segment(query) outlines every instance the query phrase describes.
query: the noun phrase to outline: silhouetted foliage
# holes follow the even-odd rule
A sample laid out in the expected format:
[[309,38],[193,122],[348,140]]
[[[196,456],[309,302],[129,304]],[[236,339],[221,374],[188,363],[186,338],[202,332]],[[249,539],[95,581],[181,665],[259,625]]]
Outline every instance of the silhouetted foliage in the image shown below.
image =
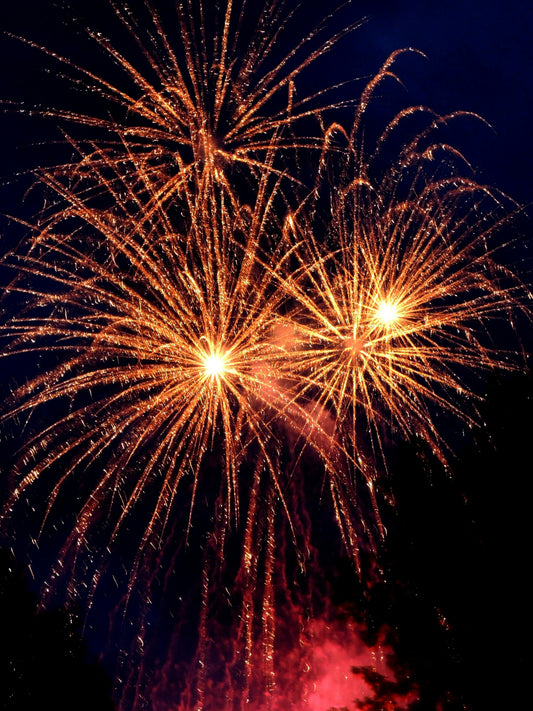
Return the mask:
[[530,455],[533,417],[533,374],[511,376],[491,382],[481,413],[483,426],[466,435],[449,472],[426,447],[415,440],[397,448],[390,470],[390,493],[395,496],[387,520],[388,535],[378,563],[383,571],[378,581],[362,587],[353,600],[360,620],[364,615],[370,644],[385,630],[387,642],[395,651],[388,663],[397,680],[387,679],[370,668],[353,668],[373,689],[373,695],[351,707],[367,711],[396,710],[395,699],[412,689],[418,697],[407,705],[411,711],[485,711],[490,708],[519,709],[529,706],[528,661],[531,630],[529,620],[529,541],[530,499],[528,494],[531,465]]
[[30,590],[22,568],[7,551],[0,550],[0,678],[0,708],[4,711],[27,711],[33,708],[49,708],[55,711],[112,711],[114,706],[111,700],[111,683],[106,674],[89,655],[81,634],[79,618],[65,608],[39,612],[35,595]]

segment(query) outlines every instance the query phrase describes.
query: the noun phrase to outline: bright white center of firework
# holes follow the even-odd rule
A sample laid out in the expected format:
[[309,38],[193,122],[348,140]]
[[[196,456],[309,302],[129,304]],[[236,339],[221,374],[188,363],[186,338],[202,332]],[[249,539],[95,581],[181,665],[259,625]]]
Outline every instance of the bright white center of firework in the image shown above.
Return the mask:
[[204,365],[207,375],[212,377],[221,375],[225,368],[224,360],[223,357],[217,354],[212,354],[205,357]]
[[398,311],[397,306],[385,301],[380,304],[377,313],[379,319],[383,324],[388,325],[392,324],[398,317]]

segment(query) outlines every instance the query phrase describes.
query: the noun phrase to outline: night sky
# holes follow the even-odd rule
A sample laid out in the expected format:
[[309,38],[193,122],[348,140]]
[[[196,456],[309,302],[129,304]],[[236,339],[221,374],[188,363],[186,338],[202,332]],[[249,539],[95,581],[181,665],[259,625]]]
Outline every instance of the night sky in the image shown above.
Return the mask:
[[[531,128],[533,95],[533,4],[525,0],[491,1],[471,0],[426,1],[354,1],[343,17],[353,20],[364,17],[368,20],[336,49],[333,55],[320,65],[318,82],[335,81],[334,75],[358,78],[352,88],[355,96],[393,50],[410,47],[420,50],[426,57],[415,54],[402,57],[395,68],[405,86],[393,90],[397,106],[422,103],[443,114],[461,109],[479,114],[489,125],[466,117],[454,124],[453,143],[461,148],[476,170],[477,181],[495,186],[526,207],[533,201],[533,135]],[[28,220],[39,201],[24,194],[31,181],[26,172],[38,161],[46,161],[53,155],[52,142],[61,138],[56,121],[6,112],[0,114],[0,152],[1,158],[0,213]],[[98,12],[106,0],[95,0],[92,9],[82,0],[67,3],[50,0],[2,0],[0,10],[0,30],[27,38],[84,62],[75,30],[79,25],[64,8],[69,5],[89,22],[106,28],[106,11]],[[494,563],[497,586],[521,564],[522,528],[511,528],[527,511],[522,502],[513,514],[515,497],[504,484],[495,482],[496,474],[487,474],[493,493],[476,498],[475,491],[487,485],[478,474],[468,482],[468,464],[478,455],[467,453],[460,468],[458,490],[449,490],[441,480],[425,492],[441,523],[447,520],[443,507],[436,500],[440,494],[452,508],[467,490],[470,494],[480,520],[492,525],[489,513],[500,495],[504,504],[500,522],[506,529],[487,537],[501,556],[513,549],[508,562]],[[36,50],[5,34],[0,37],[0,100],[68,106],[70,90],[63,90],[63,80],[55,74],[54,63]],[[506,412],[509,421],[516,416],[527,438],[527,420],[531,424],[530,402],[517,385],[507,400],[498,389],[486,419],[500,432],[496,411]],[[516,611],[509,623],[514,633],[496,633],[500,654],[512,654],[520,635],[515,633],[522,617]],[[527,219],[520,222],[524,242],[518,253],[523,262],[519,269],[530,278],[530,241]],[[25,233],[7,218],[2,218],[2,253]],[[516,451],[516,459],[506,465],[520,468],[520,449],[502,436],[502,451]],[[448,555],[462,547],[463,528],[452,534]],[[465,554],[458,565],[470,582],[476,580]],[[310,16],[336,3],[309,1]],[[428,525],[432,537],[438,524],[428,515],[412,525]],[[439,574],[429,567],[427,589],[439,584]],[[400,491],[399,500],[404,496],[406,517],[414,514],[408,501],[409,493]],[[469,609],[475,606],[474,594],[463,590]],[[399,541],[412,534],[398,523]],[[513,604],[511,596],[498,599],[504,608]],[[496,673],[510,673],[512,669],[503,663]],[[522,591],[515,596],[518,605],[525,604]],[[385,556],[395,557],[394,540]],[[523,573],[517,572],[516,584],[520,587]],[[524,342],[531,343],[531,333],[524,333]],[[489,584],[485,567],[480,575]],[[100,59],[89,58],[98,69]],[[491,644],[488,633],[481,642]],[[481,454],[480,461],[487,461],[486,453]],[[483,708],[472,704],[471,711]],[[520,499],[521,483],[516,488]],[[502,539],[512,539],[504,546]]]
[[[377,0],[373,2],[352,2],[353,8],[346,14],[351,20],[366,17],[368,21],[336,50],[335,59],[339,64],[324,71],[344,71],[354,77],[370,77],[392,50],[407,47],[419,48],[427,57],[427,61],[417,57],[406,60],[399,70],[405,85],[405,103],[422,102],[439,112],[466,110],[480,114],[492,127],[493,132],[478,125],[470,138],[476,147],[472,159],[481,180],[497,186],[524,204],[532,200],[530,172],[533,156],[530,122],[531,112],[533,49],[530,39],[533,32],[533,7],[525,0],[483,2],[479,0],[438,2]],[[77,48],[67,11],[61,11],[62,3],[49,0],[5,0],[0,10],[1,28],[61,51]],[[1,47],[2,77],[2,98],[34,101],[36,96],[46,104],[44,91],[62,93],[61,80],[47,81],[42,71],[48,63],[40,54],[4,36]],[[15,145],[25,146],[34,139],[34,123],[5,116],[1,137],[4,175],[8,176],[28,160],[13,151]],[[74,12],[81,7],[89,20],[101,23],[105,15],[98,12],[99,3],[73,2]],[[318,17],[321,8],[335,7],[336,3],[324,3],[313,0],[308,6]]]

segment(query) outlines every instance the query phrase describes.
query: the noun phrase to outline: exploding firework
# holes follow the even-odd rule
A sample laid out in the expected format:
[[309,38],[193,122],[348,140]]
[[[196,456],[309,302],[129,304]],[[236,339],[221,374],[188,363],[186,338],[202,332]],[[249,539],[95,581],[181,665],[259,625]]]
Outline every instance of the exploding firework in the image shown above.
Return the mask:
[[[501,235],[514,209],[510,199],[462,174],[468,165],[463,155],[437,137],[441,126],[465,116],[463,112],[440,118],[424,107],[412,107],[401,112],[388,123],[371,151],[364,142],[365,115],[358,109],[350,132],[335,124],[326,133],[320,171],[314,192],[285,221],[285,229],[293,246],[287,253],[282,286],[291,305],[284,327],[291,333],[290,356],[279,363],[279,370],[307,413],[302,436],[318,451],[326,465],[331,493],[344,542],[357,560],[362,539],[367,544],[382,534],[375,478],[386,463],[387,442],[415,436],[425,440],[445,465],[451,452],[437,422],[446,412],[471,427],[476,420],[475,374],[521,367],[515,352],[495,346],[496,332],[505,333],[528,293],[521,281],[497,258],[506,245]],[[361,106],[367,108],[377,87],[391,78],[398,51],[389,58],[363,92]],[[411,136],[403,124],[416,113],[429,116],[427,126]],[[376,529],[366,527],[356,509],[366,500],[365,510],[373,510]],[[397,133],[396,158],[384,164],[381,155]],[[341,140],[346,150],[339,160]]]
[[[302,25],[301,11],[285,9],[283,0],[267,0],[260,11],[245,0],[232,0],[214,4],[196,0],[178,3],[161,13],[147,0],[134,13],[129,7],[110,0],[116,23],[132,53],[123,53],[103,34],[88,28],[87,33],[109,59],[109,78],[31,42],[65,68],[73,83],[105,104],[104,116],[89,112],[36,107],[35,111],[95,132],[85,140],[84,159],[56,167],[58,172],[80,180],[98,164],[103,172],[113,164],[113,175],[132,181],[138,195],[150,184],[150,195],[160,201],[171,201],[176,194],[193,201],[198,193],[209,192],[214,184],[232,193],[236,186],[257,185],[265,171],[285,175],[296,186],[302,175],[292,175],[280,161],[272,162],[272,150],[285,157],[320,149],[323,114],[344,103],[335,100],[330,87],[297,96],[297,83],[306,72],[345,36],[361,25],[360,20],[336,32],[328,30],[335,11],[295,43],[295,28]],[[115,111],[112,119],[108,118],[111,106]],[[87,148],[98,145],[93,154]]]
[[290,226],[297,244],[292,254],[298,263],[284,284],[299,306],[292,324],[297,335],[290,370],[303,376],[298,391],[312,393],[319,407],[331,406],[337,422],[349,420],[355,428],[359,415],[364,421],[363,427],[378,432],[381,424],[391,418],[404,436],[416,431],[437,446],[443,443],[432,421],[428,403],[446,409],[468,420],[466,412],[453,401],[456,394],[472,394],[462,377],[466,370],[487,370],[512,367],[512,354],[490,346],[487,322],[507,321],[518,305],[523,286],[496,258],[493,239],[502,227],[501,198],[484,186],[457,175],[414,182],[405,196],[398,194],[399,174],[388,184],[372,185],[370,179],[359,177],[339,188],[332,197],[332,219],[315,232],[304,211],[290,217]]
[[[206,452],[221,449],[225,484],[225,521],[239,516],[239,466],[252,440],[259,442],[259,456],[267,463],[279,491],[277,472],[269,454],[273,418],[284,414],[291,401],[269,375],[281,294],[274,286],[272,276],[259,262],[260,240],[272,219],[269,196],[252,208],[235,213],[224,197],[208,202],[209,217],[202,213],[186,235],[173,233],[164,214],[159,222],[168,228],[156,236],[145,233],[139,220],[117,221],[114,211],[104,212],[88,207],[73,194],[61,189],[68,206],[39,227],[27,250],[13,257],[18,276],[9,289],[32,299],[27,310],[6,324],[4,334],[10,341],[3,354],[42,350],[61,353],[61,363],[16,389],[12,417],[53,402],[69,400],[68,412],[31,440],[22,461],[30,470],[15,487],[11,500],[16,501],[30,484],[61,464],[66,468],[49,497],[48,512],[68,478],[101,464],[99,481],[79,510],[73,540],[78,547],[104,509],[118,515],[109,537],[112,541],[125,521],[133,515],[146,490],[155,487],[159,493],[138,548],[141,557],[149,541],[162,535],[181,481],[198,475]],[[191,509],[195,498],[196,482],[192,492]]]
[[[100,591],[112,599],[117,619],[137,619],[134,636],[126,634],[131,663],[118,672],[122,708],[140,708],[172,693],[179,709],[216,709],[222,696],[228,708],[274,708],[273,696],[286,650],[296,650],[292,666],[302,672],[317,602],[309,576],[317,565],[312,510],[328,499],[345,550],[360,572],[360,550],[374,547],[382,534],[377,476],[391,438],[419,435],[445,460],[446,444],[437,423],[442,410],[470,423],[476,412],[464,410],[464,401],[475,399],[470,373],[514,366],[510,355],[491,344],[490,330],[518,308],[525,290],[497,258],[498,235],[507,215],[504,197],[460,174],[461,154],[434,137],[445,120],[418,106],[402,111],[386,126],[371,151],[363,138],[366,112],[377,87],[393,75],[394,54],[364,90],[350,130],[333,123],[321,136],[293,137],[301,118],[323,119],[320,95],[294,102],[293,82],[327,47],[307,51],[318,35],[313,33],[281,62],[271,55],[286,26],[272,0],[250,40],[244,29],[245,5],[229,2],[207,22],[203,2],[178,6],[179,47],[148,2],[149,33],[134,15],[112,3],[115,13],[139,44],[150,79],[105,39],[93,34],[135,90],[130,92],[66,62],[129,117],[122,125],[75,112],[62,117],[105,130],[113,141],[73,142],[79,161],[37,174],[54,199],[24,242],[4,263],[15,272],[5,298],[7,316],[2,328],[4,358],[42,358],[39,368],[14,390],[2,419],[24,423],[25,441],[16,463],[2,519],[9,522],[37,491],[45,496],[35,536],[51,529],[61,548],[42,587],[45,603],[59,592],[92,606]],[[307,198],[289,198],[277,160],[288,149],[317,151],[316,181]],[[169,618],[159,624],[156,643],[149,627],[157,596],[172,599]],[[403,126],[414,116],[431,116],[427,127],[406,136]],[[148,652],[167,659],[156,678],[146,667]],[[304,681],[292,689],[294,704],[305,691]],[[397,134],[401,137],[392,162],[388,156]],[[195,621],[195,633],[187,633],[187,616]],[[232,180],[235,165],[247,181]],[[13,317],[13,302],[26,301]]]

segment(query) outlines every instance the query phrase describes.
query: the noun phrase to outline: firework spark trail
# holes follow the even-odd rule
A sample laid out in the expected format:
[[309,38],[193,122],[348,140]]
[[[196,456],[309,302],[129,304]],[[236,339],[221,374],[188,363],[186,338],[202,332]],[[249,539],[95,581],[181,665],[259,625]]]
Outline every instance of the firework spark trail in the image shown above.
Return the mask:
[[[110,80],[32,42],[27,43],[44,52],[65,67],[70,80],[116,108],[117,117],[113,119],[50,107],[36,108],[35,112],[94,129],[98,137],[94,154],[85,146],[86,160],[56,167],[57,172],[82,177],[97,165],[107,168],[112,162],[115,170],[135,181],[139,172],[151,178],[153,194],[157,201],[170,201],[177,195],[184,195],[194,203],[196,194],[210,190],[213,182],[232,193],[235,188],[237,174],[257,185],[265,171],[281,174],[283,169],[266,159],[275,140],[278,153],[286,155],[300,151],[321,150],[322,114],[345,104],[331,99],[329,93],[340,88],[330,86],[295,101],[296,82],[306,70],[363,23],[359,20],[333,34],[328,28],[337,10],[326,16],[319,25],[285,52],[283,46],[294,33],[295,11],[285,10],[283,0],[268,0],[258,17],[245,0],[230,0],[216,8],[204,6],[204,0],[177,4],[165,22],[148,0],[140,17],[136,17],[130,9],[110,0],[119,25],[137,48],[138,56],[124,56],[103,34],[87,28],[88,35],[110,57],[110,66],[118,67],[122,75],[122,83]],[[124,155],[122,139],[117,141],[118,132],[124,136],[135,161],[135,170],[131,172],[131,155]],[[304,137],[296,128],[303,123],[311,133]],[[143,190],[145,181],[141,180],[135,186],[137,191]],[[311,131],[308,119],[312,119],[315,126]]]
[[[269,334],[274,330],[280,298],[269,273],[260,271],[255,255],[271,209],[269,196],[254,209],[235,214],[224,197],[210,202],[210,217],[194,225],[192,240],[197,249],[191,250],[191,235],[162,234],[155,243],[140,230],[122,229],[111,214],[90,208],[63,188],[61,197],[70,199],[70,206],[39,230],[27,254],[15,256],[14,266],[30,283],[14,282],[11,290],[33,298],[36,307],[7,324],[3,334],[12,340],[3,355],[41,349],[57,350],[67,357],[59,365],[16,390],[15,399],[24,400],[9,413],[12,417],[63,397],[71,401],[70,412],[28,442],[27,452],[39,452],[32,465],[25,455],[24,462],[30,469],[13,491],[13,502],[49,468],[73,459],[50,495],[47,510],[51,509],[66,479],[97,461],[107,460],[102,477],[80,511],[75,536],[83,538],[105,499],[110,508],[120,490],[123,508],[111,533],[112,540],[147,488],[159,479],[160,494],[140,545],[141,552],[157,531],[164,530],[180,480],[197,469],[204,453],[212,448],[220,426],[227,486],[226,517],[238,517],[238,468],[250,439],[271,440],[271,403],[261,403],[262,395],[276,387],[268,380]],[[74,233],[67,231],[75,217],[81,222]],[[277,392],[276,403],[287,402],[287,395]],[[263,455],[268,462],[268,446],[263,444]],[[37,279],[44,281],[44,286],[31,285]],[[131,480],[127,473],[133,468],[136,473]]]

